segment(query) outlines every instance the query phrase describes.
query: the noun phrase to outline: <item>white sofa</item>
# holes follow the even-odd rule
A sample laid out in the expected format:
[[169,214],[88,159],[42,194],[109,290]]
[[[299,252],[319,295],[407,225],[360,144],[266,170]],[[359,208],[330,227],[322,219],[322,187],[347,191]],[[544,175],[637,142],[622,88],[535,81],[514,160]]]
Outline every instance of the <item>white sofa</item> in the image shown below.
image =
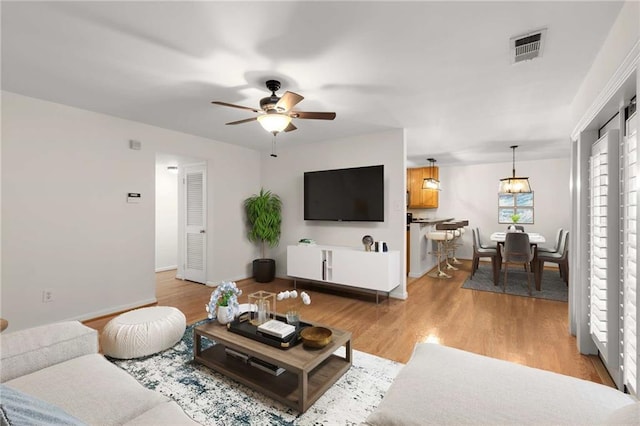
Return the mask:
[[132,377],[98,353],[98,336],[95,330],[74,321],[52,324],[11,333],[0,333],[0,424],[80,424],[103,425],[196,425],[174,401],[154,391],[145,388]]
[[543,424],[547,425],[570,424],[580,425],[601,424],[629,424],[640,425],[640,403],[629,395],[607,386],[559,374],[520,365],[430,343],[417,344],[410,362],[400,372],[379,406],[367,419],[365,425],[390,425],[462,424],[519,424]]

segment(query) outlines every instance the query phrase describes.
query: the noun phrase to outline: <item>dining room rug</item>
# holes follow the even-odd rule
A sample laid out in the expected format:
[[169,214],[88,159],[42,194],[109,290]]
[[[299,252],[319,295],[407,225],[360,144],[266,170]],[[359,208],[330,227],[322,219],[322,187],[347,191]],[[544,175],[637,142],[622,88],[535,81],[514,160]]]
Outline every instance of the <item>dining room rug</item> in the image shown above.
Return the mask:
[[[542,271],[541,291],[536,291],[533,275],[531,275],[532,297],[537,298],[567,302],[568,298],[568,288],[556,269]],[[485,263],[481,262],[478,269],[472,278],[468,277],[461,288],[476,290],[502,293],[504,275],[504,270],[500,272],[500,280],[498,286],[494,285],[492,267],[490,263]],[[523,267],[510,266],[508,272],[506,291],[507,294],[529,297],[527,283],[527,278]]]
[[[358,425],[378,406],[403,364],[362,352],[353,350],[353,366],[304,413],[300,413],[229,378],[193,361],[193,325],[187,327],[183,339],[170,349],[151,356],[130,360],[108,359],[130,374],[146,387],[175,400],[190,417],[202,425]],[[203,349],[209,346],[207,340],[203,338]]]

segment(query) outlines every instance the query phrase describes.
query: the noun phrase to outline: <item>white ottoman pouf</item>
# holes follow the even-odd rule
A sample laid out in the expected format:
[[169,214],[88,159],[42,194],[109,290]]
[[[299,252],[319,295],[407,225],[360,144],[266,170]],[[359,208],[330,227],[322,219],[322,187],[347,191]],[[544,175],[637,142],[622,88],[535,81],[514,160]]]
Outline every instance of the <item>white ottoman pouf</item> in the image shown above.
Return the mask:
[[108,322],[101,333],[100,342],[103,353],[110,357],[121,359],[130,359],[150,355],[172,347],[182,338],[186,327],[186,319],[183,313],[175,307],[156,306],[133,310],[119,315]]

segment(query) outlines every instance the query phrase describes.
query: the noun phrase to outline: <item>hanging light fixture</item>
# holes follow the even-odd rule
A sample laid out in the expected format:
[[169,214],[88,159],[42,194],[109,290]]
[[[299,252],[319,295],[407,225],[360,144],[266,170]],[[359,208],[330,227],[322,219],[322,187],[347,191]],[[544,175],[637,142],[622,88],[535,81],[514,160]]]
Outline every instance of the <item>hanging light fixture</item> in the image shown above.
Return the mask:
[[264,129],[271,133],[278,133],[284,131],[291,122],[291,117],[287,115],[274,112],[269,112],[266,114],[258,115],[257,119],[258,121]]
[[513,151],[513,160],[512,177],[504,178],[500,180],[499,189],[499,193],[528,193],[532,192],[528,179],[528,177],[516,177],[515,166],[515,149],[519,146],[515,145],[510,147]]
[[441,190],[439,180],[435,178],[435,164],[436,160],[432,158],[427,159],[430,163],[430,177],[423,180],[422,188],[425,189],[437,190]]

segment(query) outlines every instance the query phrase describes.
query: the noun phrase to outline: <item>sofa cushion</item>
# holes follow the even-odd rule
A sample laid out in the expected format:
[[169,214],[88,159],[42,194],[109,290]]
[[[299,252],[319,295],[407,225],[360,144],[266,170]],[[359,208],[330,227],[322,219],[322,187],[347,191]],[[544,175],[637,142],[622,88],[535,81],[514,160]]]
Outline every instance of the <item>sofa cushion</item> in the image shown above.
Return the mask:
[[520,365],[434,344],[417,344],[412,358],[395,379],[380,405],[367,419],[367,424],[378,425],[471,424],[586,424],[603,423],[616,409],[635,403],[632,397],[610,387],[563,375]]
[[0,370],[0,382],[4,382],[66,360],[80,356],[98,352],[98,338],[97,331],[86,326],[76,321],[68,321],[41,326],[9,333],[0,333],[0,355],[2,366]]
[[15,425],[60,425],[79,426],[85,424],[78,419],[70,415],[58,407],[5,385],[0,385],[0,425],[4,426]]
[[614,425],[640,425],[640,402],[636,402],[635,404],[628,405],[623,407],[616,410],[611,414],[607,420],[607,424]]
[[57,406],[86,423],[105,425],[123,424],[137,417],[159,404],[169,401],[165,396],[145,388],[128,374],[105,359],[102,355],[95,354],[82,356],[12,380],[5,384]]

